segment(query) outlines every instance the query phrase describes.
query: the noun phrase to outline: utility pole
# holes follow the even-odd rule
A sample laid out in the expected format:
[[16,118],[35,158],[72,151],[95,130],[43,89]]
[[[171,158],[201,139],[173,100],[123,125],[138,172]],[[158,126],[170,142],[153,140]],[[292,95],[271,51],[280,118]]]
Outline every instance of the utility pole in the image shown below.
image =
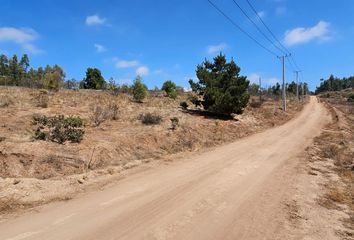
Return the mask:
[[296,95],[298,102],[300,100],[299,95],[299,89],[298,78],[298,74],[302,71],[294,71],[296,75]]
[[259,88],[260,98],[260,102],[262,102],[262,89],[261,80],[261,76],[259,79]]
[[285,81],[286,76],[285,69],[286,71],[285,66],[285,59],[291,55],[283,55],[285,56],[277,57],[281,59],[282,63],[282,77],[283,81],[282,90],[282,109],[285,113],[287,109],[286,102],[286,88],[285,83],[286,79]]

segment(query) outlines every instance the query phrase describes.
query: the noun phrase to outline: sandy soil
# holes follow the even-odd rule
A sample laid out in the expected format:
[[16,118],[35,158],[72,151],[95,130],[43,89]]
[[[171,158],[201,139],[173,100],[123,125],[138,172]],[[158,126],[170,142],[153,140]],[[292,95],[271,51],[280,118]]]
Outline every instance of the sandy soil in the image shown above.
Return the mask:
[[[4,220],[0,224],[0,239],[161,239],[336,239],[334,234],[324,236],[317,232],[294,231],[290,223],[297,221],[297,202],[287,202],[294,193],[294,185],[299,184],[298,177],[305,148],[311,145],[313,137],[319,135],[322,129],[330,119],[328,112],[314,97],[296,118],[281,126],[239,140],[200,155],[164,165],[160,165],[131,175],[112,186],[99,192],[88,193],[74,200],[63,203],[54,203],[43,207],[36,212],[27,213],[17,218]],[[311,187],[299,195],[305,201],[313,189]],[[314,222],[313,227],[319,227],[320,221]],[[302,187],[308,182],[304,181]]]

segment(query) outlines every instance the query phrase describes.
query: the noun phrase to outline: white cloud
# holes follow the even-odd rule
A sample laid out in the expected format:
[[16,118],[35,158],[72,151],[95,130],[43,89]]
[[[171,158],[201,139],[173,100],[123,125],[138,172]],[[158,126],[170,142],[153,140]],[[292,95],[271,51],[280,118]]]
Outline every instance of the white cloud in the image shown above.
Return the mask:
[[86,25],[91,26],[97,25],[101,25],[105,23],[106,21],[106,19],[105,18],[101,18],[101,17],[97,15],[94,15],[86,17]]
[[286,31],[285,35],[284,42],[287,46],[290,46],[298,44],[306,43],[317,39],[323,41],[323,40],[327,40],[330,38],[329,35],[330,31],[329,30],[330,25],[329,23],[324,21],[320,21],[317,25],[314,26],[309,28],[305,28],[301,27]]
[[100,53],[107,51],[107,50],[103,45],[99,44],[95,43],[97,44],[94,44],[94,48],[95,47],[97,52]]
[[264,11],[260,11],[257,13],[260,18],[265,18],[266,14],[266,12]]
[[25,43],[21,46],[25,49],[24,50],[30,53],[35,54],[43,53],[43,50],[42,50],[38,48],[34,45],[30,43]]
[[38,34],[33,29],[27,28],[21,28],[5,27],[1,27],[0,30],[0,41],[7,42],[13,42],[18,44],[26,51],[30,53],[36,54],[42,52],[42,50],[41,50],[34,45],[33,42],[38,38]]
[[145,66],[143,66],[139,67],[136,71],[136,75],[142,76],[146,76],[149,75],[150,70],[149,69],[149,68]]
[[211,45],[207,47],[207,52],[210,54],[214,54],[222,51],[223,50],[224,50],[229,46],[225,43],[221,43],[217,45]]
[[124,60],[117,60],[115,65],[117,69],[118,67],[119,69],[124,68],[128,68],[135,67],[139,65],[139,61],[135,60],[130,61]]
[[261,78],[262,83],[262,87],[269,85],[273,85],[277,83],[277,82],[279,83],[281,82],[280,79],[274,77],[268,78],[262,77],[260,74],[256,73],[250,73],[247,78],[250,82],[251,83],[259,84],[259,78]]

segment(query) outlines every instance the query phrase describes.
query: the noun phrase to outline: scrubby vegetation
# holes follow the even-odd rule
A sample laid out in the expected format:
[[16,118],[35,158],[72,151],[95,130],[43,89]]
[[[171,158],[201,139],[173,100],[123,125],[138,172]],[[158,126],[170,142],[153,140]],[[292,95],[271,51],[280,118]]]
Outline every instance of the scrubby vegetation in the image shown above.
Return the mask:
[[[332,122],[327,126],[325,131],[319,136],[315,138],[314,145],[311,154],[312,158],[320,162],[317,164],[326,164],[326,168],[333,174],[336,174],[336,180],[323,183],[326,188],[327,192],[319,199],[319,203],[324,207],[331,209],[339,209],[346,205],[348,210],[346,212],[349,214],[350,218],[344,220],[348,228],[354,230],[354,190],[354,154],[353,150],[354,146],[354,103],[347,101],[348,97],[354,94],[353,90],[348,89],[338,92],[324,93],[319,95],[320,101],[325,102],[325,104],[331,113],[332,117]],[[330,174],[326,173],[324,177],[327,179]],[[328,179],[334,179],[333,177]]]
[[143,124],[148,125],[156,125],[161,123],[162,121],[162,117],[159,115],[155,113],[144,113],[146,114],[141,114],[139,117],[139,118]]
[[33,135],[34,139],[41,140],[48,140],[62,144],[68,141],[75,143],[79,143],[83,138],[84,132],[85,134],[84,128],[84,124],[81,118],[72,116],[68,117],[65,117],[62,115],[51,117],[36,115],[33,118],[32,123],[36,129]]

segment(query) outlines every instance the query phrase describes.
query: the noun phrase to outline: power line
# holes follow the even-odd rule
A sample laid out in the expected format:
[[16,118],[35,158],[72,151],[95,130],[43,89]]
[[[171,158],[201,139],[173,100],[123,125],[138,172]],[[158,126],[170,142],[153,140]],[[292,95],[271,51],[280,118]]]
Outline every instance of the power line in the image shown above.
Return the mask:
[[300,69],[295,60],[294,57],[291,57],[291,59],[297,69],[300,70]]
[[253,6],[249,0],[246,0],[248,4],[256,15],[260,21],[265,27],[271,35],[278,43],[287,53],[287,54],[291,54],[290,53],[286,47],[282,44],[271,30],[259,15],[257,11],[254,6]]
[[249,38],[255,42],[258,45],[265,50],[276,57],[277,57],[277,54],[268,48],[266,47],[257,40],[254,38],[249,34],[234,21],[225,13],[210,0],[207,1],[220,13],[233,25],[243,33]]
[[276,45],[274,43],[259,27],[252,19],[243,9],[237,2],[238,1],[232,0],[234,3],[241,11],[247,18],[256,28],[272,45],[284,54],[288,54],[290,52],[285,52],[284,50],[280,48]]
[[291,59],[291,55],[292,56],[290,53],[289,58],[287,58],[287,60],[289,64],[289,65],[293,71],[296,71],[297,70],[296,67],[293,66],[293,63],[288,59]]
[[[253,11],[256,15],[260,21],[268,31],[270,34],[279,45],[289,54],[290,54],[290,52],[279,40],[268,26],[259,15],[257,11],[253,5],[250,1],[251,0],[246,0],[248,4]],[[300,69],[297,64],[292,54],[290,57],[294,64],[298,71]]]

